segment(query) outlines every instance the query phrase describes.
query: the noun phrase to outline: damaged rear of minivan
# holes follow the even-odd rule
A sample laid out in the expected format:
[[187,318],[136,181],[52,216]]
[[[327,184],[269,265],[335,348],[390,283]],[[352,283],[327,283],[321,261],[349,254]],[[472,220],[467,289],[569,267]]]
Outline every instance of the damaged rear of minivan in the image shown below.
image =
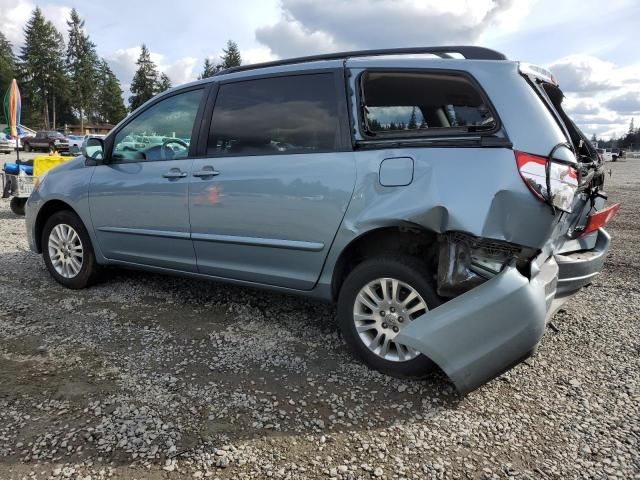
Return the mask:
[[471,391],[533,354],[551,317],[563,303],[594,279],[601,269],[611,239],[603,228],[612,218],[620,204],[605,208],[604,171],[595,148],[563,110],[563,93],[550,71],[525,63],[440,59],[435,60],[355,58],[345,62],[351,95],[353,136],[358,183],[335,243],[343,246],[333,277],[334,291],[338,292],[338,318],[342,333],[354,352],[374,368],[397,376],[417,376],[433,363],[443,370],[462,393]]

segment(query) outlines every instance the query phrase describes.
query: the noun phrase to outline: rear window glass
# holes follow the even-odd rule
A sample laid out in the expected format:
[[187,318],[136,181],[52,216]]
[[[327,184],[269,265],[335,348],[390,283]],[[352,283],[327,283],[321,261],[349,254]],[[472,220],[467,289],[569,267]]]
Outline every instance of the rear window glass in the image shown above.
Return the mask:
[[476,88],[466,77],[459,75],[435,73],[389,72],[366,72],[362,79],[362,96],[365,128],[371,134],[391,134],[450,133],[453,129],[457,132],[481,132],[493,130],[496,126],[494,115]]
[[234,156],[324,152],[335,150],[339,139],[338,100],[333,74],[316,74],[276,77],[224,84],[220,86],[214,109],[208,145],[208,154]]

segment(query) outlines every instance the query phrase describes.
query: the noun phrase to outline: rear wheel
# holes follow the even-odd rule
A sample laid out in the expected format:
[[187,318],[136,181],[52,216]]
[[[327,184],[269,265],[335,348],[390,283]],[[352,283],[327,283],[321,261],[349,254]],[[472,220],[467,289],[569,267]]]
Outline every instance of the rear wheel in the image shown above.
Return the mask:
[[338,302],[338,323],[344,338],[354,354],[374,369],[390,375],[407,378],[423,376],[433,369],[434,363],[422,354],[408,346],[396,341],[396,337],[403,328],[417,318],[440,304],[439,299],[429,282],[430,274],[427,268],[417,259],[406,257],[368,259],[356,267],[346,278],[341,289]]
[[81,220],[75,213],[68,211],[59,211],[52,215],[47,221],[43,230],[41,243],[43,252],[43,257],[48,270],[56,281],[68,288],[75,289],[82,289],[92,284],[98,276],[99,266],[96,261],[90,238]]
[[10,208],[13,213],[17,215],[24,216],[25,214],[25,207],[27,199],[28,198],[24,198],[12,197],[10,201]]

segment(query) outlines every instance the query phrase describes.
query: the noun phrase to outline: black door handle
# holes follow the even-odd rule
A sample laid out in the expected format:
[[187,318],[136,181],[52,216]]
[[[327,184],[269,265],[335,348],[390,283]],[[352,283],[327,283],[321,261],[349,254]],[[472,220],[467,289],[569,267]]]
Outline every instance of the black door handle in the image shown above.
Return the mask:
[[219,175],[220,172],[216,171],[212,166],[205,166],[201,170],[191,173],[195,177],[207,177]]
[[187,173],[179,170],[178,168],[172,168],[167,172],[163,174],[163,177],[166,178],[170,179],[183,178],[187,176]]

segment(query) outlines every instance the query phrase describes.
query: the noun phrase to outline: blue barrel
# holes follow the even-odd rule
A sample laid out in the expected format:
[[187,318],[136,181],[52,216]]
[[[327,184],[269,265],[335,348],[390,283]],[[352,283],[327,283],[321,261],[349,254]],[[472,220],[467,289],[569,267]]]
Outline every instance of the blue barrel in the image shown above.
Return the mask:
[[28,175],[33,175],[33,167],[28,165],[19,165],[16,163],[5,163],[4,168],[5,173],[13,175],[17,175],[21,171]]

